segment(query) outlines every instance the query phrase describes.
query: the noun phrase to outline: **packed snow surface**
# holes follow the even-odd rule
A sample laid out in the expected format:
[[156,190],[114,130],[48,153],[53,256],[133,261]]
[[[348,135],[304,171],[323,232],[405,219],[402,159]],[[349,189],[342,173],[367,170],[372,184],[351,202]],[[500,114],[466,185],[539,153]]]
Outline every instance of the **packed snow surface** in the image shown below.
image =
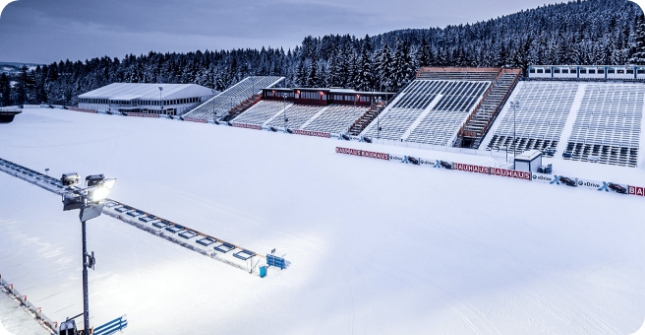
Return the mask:
[[19,302],[0,292],[0,335],[45,335],[50,334],[40,324],[21,307]]
[[[130,324],[126,333],[139,334],[564,334],[632,334],[645,319],[645,222],[642,211],[645,199],[469,173],[428,168],[336,154],[336,145],[486,165],[501,164],[494,158],[375,145],[177,121],[88,114],[57,110],[28,109],[11,123],[0,125],[0,157],[55,176],[68,172],[101,173],[118,180],[109,197],[262,253],[275,249],[293,263],[286,271],[271,268],[263,279],[185,249],[106,216],[88,222],[89,250],[96,251],[96,271],[90,271],[91,322],[94,327],[126,313]],[[59,197],[9,175],[0,172],[0,273],[56,322],[81,312],[81,235],[77,212],[63,212]],[[645,186],[642,170],[553,160],[555,171],[559,168],[578,176]]]

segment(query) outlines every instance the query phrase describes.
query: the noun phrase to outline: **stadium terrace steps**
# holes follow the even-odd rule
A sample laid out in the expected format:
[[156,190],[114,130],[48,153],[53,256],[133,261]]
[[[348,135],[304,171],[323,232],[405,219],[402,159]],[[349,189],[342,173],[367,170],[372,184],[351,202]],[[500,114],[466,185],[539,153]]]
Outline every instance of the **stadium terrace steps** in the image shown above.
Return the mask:
[[262,96],[260,94],[256,94],[244,101],[239,104],[230,110],[221,120],[225,122],[232,120],[256,104],[261,101]]
[[383,101],[375,104],[357,120],[354,123],[350,128],[349,135],[353,136],[357,136],[367,128],[371,122],[375,120],[381,113],[385,109],[386,105]]
[[459,131],[457,138],[454,144],[455,147],[465,147],[478,149],[482,141],[501,109],[513,90],[517,83],[521,74],[521,70],[517,69],[501,69],[494,83],[485,94],[482,100]]

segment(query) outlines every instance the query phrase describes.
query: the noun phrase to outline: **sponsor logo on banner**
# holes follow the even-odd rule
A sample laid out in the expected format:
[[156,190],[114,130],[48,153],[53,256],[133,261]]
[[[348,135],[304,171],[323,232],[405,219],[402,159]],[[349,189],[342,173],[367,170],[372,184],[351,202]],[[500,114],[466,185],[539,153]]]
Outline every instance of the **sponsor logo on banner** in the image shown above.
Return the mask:
[[624,184],[620,184],[609,182],[603,182],[603,186],[597,190],[601,191],[604,190],[609,192],[613,192],[621,194],[628,194],[629,190],[629,185]]
[[260,125],[250,124],[234,122],[232,125],[234,127],[244,128],[251,129],[261,130],[262,128]]
[[420,160],[422,159],[410,156],[405,156],[404,161],[405,159],[405,163],[407,163],[415,165],[420,165]]
[[362,137],[358,136],[349,136],[350,138],[350,140],[356,141],[363,142],[363,141]]
[[360,150],[348,148],[336,147],[336,153],[345,154],[349,155],[362,156],[362,151]]
[[538,173],[534,173],[532,176],[532,180],[534,181],[548,183],[550,184],[553,180],[553,175],[544,174]]
[[349,141],[351,139],[350,136],[349,136],[345,134],[339,134],[339,135],[338,139],[340,140],[344,140]]
[[468,172],[478,173],[485,174],[490,174],[490,167],[466,164],[458,163],[454,163],[452,167],[456,170]]
[[[209,122],[208,121],[204,119],[200,119],[188,117],[184,118],[185,121],[196,122],[205,123]],[[158,117],[156,114],[155,117]]]
[[576,180],[565,176],[562,176],[554,175],[553,179],[550,183],[550,184],[559,185],[564,185],[572,187],[577,187],[578,185]]
[[390,160],[397,161],[403,161],[404,158],[401,156],[395,155],[391,155],[390,153],[389,158]]
[[313,131],[307,130],[302,130],[298,129],[293,131],[296,134],[308,136],[320,137],[329,138],[331,137],[330,133],[326,132]]
[[372,152],[368,151],[361,151],[363,157],[373,158],[375,159],[388,160],[390,159],[390,155],[385,153]]
[[436,160],[425,160],[421,159],[420,162],[421,165],[428,165],[432,167],[434,167],[434,166],[436,162]]
[[491,174],[493,175],[518,179],[531,180],[531,173],[526,171],[521,171],[504,169],[500,168],[491,168]]
[[437,160],[435,163],[434,167],[436,168],[453,169],[453,164],[449,162],[445,161]]
[[631,186],[629,186],[629,194],[632,195],[641,196],[645,196],[645,188],[641,187]]
[[596,190],[602,190],[604,182],[598,181],[593,180],[581,179],[576,178],[577,186],[580,187],[588,188]]

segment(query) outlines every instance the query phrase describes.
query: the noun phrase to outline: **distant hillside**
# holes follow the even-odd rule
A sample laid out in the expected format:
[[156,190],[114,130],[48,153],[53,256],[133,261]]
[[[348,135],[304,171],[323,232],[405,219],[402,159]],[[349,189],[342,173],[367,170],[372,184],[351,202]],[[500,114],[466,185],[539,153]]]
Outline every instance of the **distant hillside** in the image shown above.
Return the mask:
[[4,73],[9,76],[13,76],[18,74],[20,72],[20,68],[24,65],[28,67],[32,71],[36,69],[36,68],[39,64],[18,63],[14,62],[0,62],[0,73]]
[[612,65],[645,62],[645,25],[640,8],[634,3],[624,0],[579,0],[561,4],[549,5],[481,22],[436,28],[398,30],[371,37],[358,38],[348,35],[329,35],[321,37],[305,37],[301,45],[292,50],[274,49],[245,49],[180,53],[161,53],[151,52],[146,55],[128,55],[121,59],[105,57],[73,62],[69,60],[39,67],[23,78],[10,93],[0,79],[0,92],[4,89],[3,99],[10,99],[4,103],[39,102],[44,101],[74,103],[77,95],[113,82],[174,83],[193,83],[222,90],[249,75],[278,75],[287,77],[286,85],[304,87],[341,87],[362,90],[376,90],[397,91],[411,80],[419,66],[511,66],[525,69],[532,64],[603,64]]

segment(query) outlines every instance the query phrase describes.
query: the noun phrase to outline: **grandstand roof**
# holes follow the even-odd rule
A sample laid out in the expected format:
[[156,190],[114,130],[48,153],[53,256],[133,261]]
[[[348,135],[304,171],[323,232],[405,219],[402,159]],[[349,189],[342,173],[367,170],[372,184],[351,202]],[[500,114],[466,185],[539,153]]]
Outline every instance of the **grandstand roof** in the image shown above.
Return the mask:
[[193,97],[208,96],[212,95],[212,91],[208,88],[199,85],[191,84],[152,84],[130,83],[114,83],[80,95],[79,98],[104,98],[115,100],[134,100],[138,99],[145,100],[160,100],[159,87],[162,87],[162,95],[163,99],[175,99]]

